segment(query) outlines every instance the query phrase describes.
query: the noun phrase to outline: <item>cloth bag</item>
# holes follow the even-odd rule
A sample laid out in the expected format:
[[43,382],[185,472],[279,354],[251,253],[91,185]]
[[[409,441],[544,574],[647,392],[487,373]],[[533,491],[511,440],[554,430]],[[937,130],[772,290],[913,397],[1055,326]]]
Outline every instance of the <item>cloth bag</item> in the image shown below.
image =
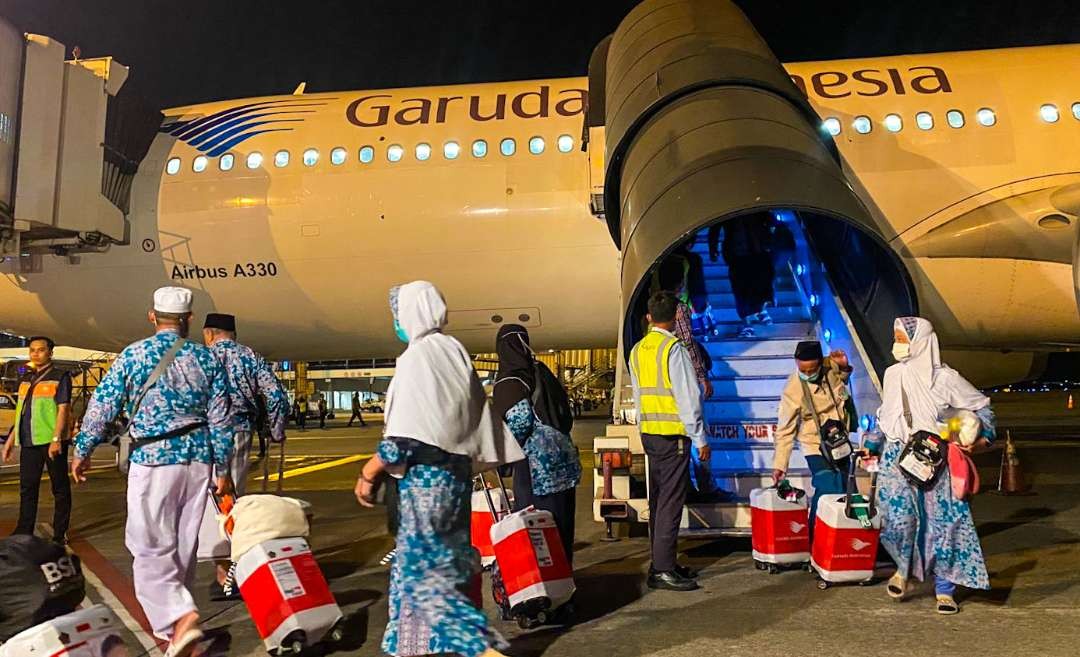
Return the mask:
[[980,482],[978,471],[968,453],[961,449],[959,445],[952,441],[948,442],[948,465],[953,496],[957,500],[965,501],[979,492]]
[[311,506],[307,503],[297,499],[272,495],[260,494],[256,495],[248,494],[237,499],[233,508],[229,514],[219,517],[223,526],[230,518],[233,522],[231,553],[232,562],[238,561],[248,550],[265,541],[281,538],[300,537],[307,537],[310,531],[308,513]]

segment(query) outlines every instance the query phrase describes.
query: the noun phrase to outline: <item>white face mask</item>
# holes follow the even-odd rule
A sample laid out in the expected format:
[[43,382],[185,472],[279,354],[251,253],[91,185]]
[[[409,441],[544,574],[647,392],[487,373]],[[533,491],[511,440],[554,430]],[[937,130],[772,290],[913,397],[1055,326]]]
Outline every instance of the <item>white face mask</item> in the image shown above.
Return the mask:
[[910,354],[910,343],[904,343],[894,342],[892,349],[892,355],[899,363],[909,358]]

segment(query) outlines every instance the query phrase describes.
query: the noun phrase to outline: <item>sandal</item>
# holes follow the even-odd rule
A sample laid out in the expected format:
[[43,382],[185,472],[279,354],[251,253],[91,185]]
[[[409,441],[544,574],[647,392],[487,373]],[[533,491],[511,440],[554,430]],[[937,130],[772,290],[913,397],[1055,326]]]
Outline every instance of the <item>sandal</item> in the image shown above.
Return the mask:
[[959,613],[960,609],[959,605],[951,595],[936,595],[937,605],[937,613],[943,615],[953,615]]
[[895,573],[889,580],[886,587],[888,596],[896,601],[902,601],[910,590],[909,584],[899,573]]
[[203,632],[196,627],[188,630],[180,637],[170,643],[165,653],[165,657],[190,657],[201,641],[205,638]]

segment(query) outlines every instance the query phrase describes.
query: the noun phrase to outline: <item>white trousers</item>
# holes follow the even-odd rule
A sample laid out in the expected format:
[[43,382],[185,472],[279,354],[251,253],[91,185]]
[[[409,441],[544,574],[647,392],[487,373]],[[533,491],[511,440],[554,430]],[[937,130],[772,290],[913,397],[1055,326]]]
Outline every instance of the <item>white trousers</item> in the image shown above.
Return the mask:
[[[230,559],[231,551],[228,540],[222,536],[219,523],[216,516],[217,512],[212,499],[208,496],[199,532],[199,546],[197,556],[199,562]],[[234,432],[233,453],[229,468],[234,484],[236,497],[246,493],[246,481],[250,467],[250,455],[252,447],[252,432],[238,432]]]
[[199,528],[206,504],[211,465],[192,463],[187,465],[145,466],[131,463],[128,477],[127,500],[128,510],[125,543],[133,558],[134,585],[136,596],[156,636],[169,640],[175,622],[197,608],[190,591],[194,581]]

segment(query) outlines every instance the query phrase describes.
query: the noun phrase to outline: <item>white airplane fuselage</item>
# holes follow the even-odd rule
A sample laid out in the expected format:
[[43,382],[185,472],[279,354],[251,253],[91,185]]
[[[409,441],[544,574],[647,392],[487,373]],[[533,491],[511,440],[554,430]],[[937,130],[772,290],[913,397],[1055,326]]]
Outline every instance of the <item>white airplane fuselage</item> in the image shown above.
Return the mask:
[[[22,334],[46,333],[65,344],[113,351],[148,332],[145,315],[153,288],[174,283],[196,290],[196,322],[209,311],[237,314],[242,339],[272,358],[314,359],[395,355],[401,348],[391,328],[387,290],[415,278],[431,280],[444,292],[451,310],[450,330],[474,352],[490,351],[500,323],[522,322],[542,349],[614,346],[619,322],[619,255],[603,222],[591,215],[589,161],[580,144],[588,80],[578,78],[476,85],[283,96],[209,103],[167,111],[166,127],[139,168],[132,191],[129,243],[71,261],[47,256],[41,273],[17,274],[10,262],[0,291],[0,329]],[[786,67],[823,119],[836,118],[842,130],[835,136],[848,176],[912,276],[922,314],[935,323],[944,345],[962,349],[1040,351],[1080,341],[1074,260],[1080,199],[1080,81],[1080,46],[1047,47],[790,64]],[[861,135],[853,126],[857,117],[868,116],[873,130]],[[894,133],[885,124],[887,115],[897,114],[903,126]],[[963,112],[964,126],[950,127],[949,111]],[[503,156],[500,141],[513,138],[517,152]],[[399,162],[388,161],[389,148],[398,144],[404,152]],[[1058,108],[1058,121],[1045,121],[1044,104]],[[471,149],[478,140],[486,142],[487,154],[477,158]],[[533,137],[543,138],[543,153],[529,152]],[[318,160],[309,166],[304,160],[307,149],[317,149]],[[451,160],[443,152],[448,141],[461,151]],[[560,136],[573,140],[568,153],[558,149]],[[417,159],[420,144],[431,145],[428,159]],[[372,147],[372,161],[360,162],[361,148]],[[288,164],[275,166],[277,152],[288,151]],[[250,169],[246,160],[257,151],[263,162]],[[334,148],[344,148],[344,162],[331,161]],[[233,168],[222,171],[224,154],[232,154]],[[204,171],[194,171],[198,156],[206,157]],[[179,170],[166,172],[175,157]]]

